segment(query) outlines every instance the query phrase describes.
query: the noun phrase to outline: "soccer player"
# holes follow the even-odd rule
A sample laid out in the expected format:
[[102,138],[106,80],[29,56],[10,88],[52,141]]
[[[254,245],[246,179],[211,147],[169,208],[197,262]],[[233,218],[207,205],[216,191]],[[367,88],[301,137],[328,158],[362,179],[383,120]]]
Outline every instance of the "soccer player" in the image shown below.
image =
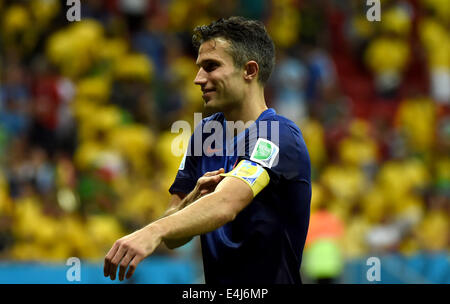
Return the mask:
[[[123,280],[128,266],[127,278],[131,277],[140,261],[149,256],[162,241],[171,249],[185,244],[195,236],[200,234],[206,283],[282,283],[301,284],[300,270],[301,260],[309,222],[311,190],[310,173],[310,161],[306,146],[299,128],[291,121],[279,115],[272,108],[267,108],[264,96],[264,87],[273,69],[275,58],[274,45],[261,22],[249,20],[239,17],[231,17],[227,19],[221,19],[206,26],[199,26],[194,31],[193,41],[198,50],[197,63],[199,70],[194,82],[201,87],[206,109],[216,113],[202,120],[195,130],[174,182],[169,190],[172,195],[170,206],[164,216],[139,230],[116,241],[105,257],[104,274],[114,280],[119,266],[119,279]],[[195,153],[194,149],[206,142],[204,128],[208,123],[223,127],[223,141],[217,140],[205,152]],[[230,136],[228,122],[246,122],[248,127]]]

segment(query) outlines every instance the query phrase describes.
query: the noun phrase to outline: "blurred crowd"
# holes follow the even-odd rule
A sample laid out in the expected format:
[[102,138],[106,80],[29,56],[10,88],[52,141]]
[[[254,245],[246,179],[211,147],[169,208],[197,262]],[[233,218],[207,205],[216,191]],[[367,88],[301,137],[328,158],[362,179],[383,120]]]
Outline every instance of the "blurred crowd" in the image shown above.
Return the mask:
[[[0,114],[0,259],[60,261],[72,256],[100,261],[115,240],[161,216],[169,201],[168,189],[176,174],[181,158],[171,154],[173,139],[180,134],[171,133],[171,124],[177,120],[193,121],[193,112],[202,112],[201,91],[192,83],[197,71],[191,37],[193,27],[224,17],[238,15],[263,21],[276,44],[277,64],[265,92],[268,105],[297,123],[303,132],[312,162],[313,191],[310,228],[305,253],[306,271],[313,277],[331,277],[343,267],[340,261],[374,252],[394,252],[407,255],[425,251],[449,251],[450,139],[450,6],[446,0],[381,0],[381,22],[369,22],[365,16],[369,8],[364,1],[300,0],[265,1],[169,0],[163,1],[89,0],[81,2],[81,22],[68,22],[66,14],[69,6],[58,0],[0,1],[1,45]],[[157,253],[165,255],[178,254],[161,248]]]

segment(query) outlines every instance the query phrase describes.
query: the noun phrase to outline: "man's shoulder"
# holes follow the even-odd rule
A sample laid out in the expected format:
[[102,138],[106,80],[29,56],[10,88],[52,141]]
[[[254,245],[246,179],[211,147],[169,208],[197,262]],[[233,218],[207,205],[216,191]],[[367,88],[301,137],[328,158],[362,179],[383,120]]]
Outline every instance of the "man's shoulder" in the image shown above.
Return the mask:
[[[310,180],[310,160],[306,145],[299,127],[291,120],[281,115],[274,114],[260,119],[268,124],[259,124],[259,135],[252,153],[251,158],[260,160],[264,152],[267,156],[263,164],[269,163],[267,167],[277,174],[284,177],[288,180]],[[267,125],[268,129],[264,130]]]
[[261,120],[266,121],[270,123],[272,129],[275,122],[279,131],[279,139],[283,141],[293,141],[301,143],[304,143],[303,136],[301,131],[297,124],[291,120],[279,114],[275,114]]

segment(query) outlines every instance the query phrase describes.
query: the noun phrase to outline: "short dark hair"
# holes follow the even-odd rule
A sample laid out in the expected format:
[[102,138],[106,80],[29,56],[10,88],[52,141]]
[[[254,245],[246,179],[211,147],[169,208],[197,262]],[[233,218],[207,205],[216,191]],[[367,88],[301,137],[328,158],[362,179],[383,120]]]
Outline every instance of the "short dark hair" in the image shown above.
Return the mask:
[[226,19],[223,18],[213,22],[209,25],[203,25],[195,27],[192,39],[193,45],[198,50],[201,44],[211,39],[220,37],[226,39],[230,44],[230,48],[229,52],[233,59],[236,67],[243,67],[248,61],[253,60],[257,62],[259,66],[258,80],[262,85],[266,84],[272,72],[275,62],[275,49],[274,44],[267,32],[264,25],[261,21],[253,20],[248,20],[243,17],[234,16]]

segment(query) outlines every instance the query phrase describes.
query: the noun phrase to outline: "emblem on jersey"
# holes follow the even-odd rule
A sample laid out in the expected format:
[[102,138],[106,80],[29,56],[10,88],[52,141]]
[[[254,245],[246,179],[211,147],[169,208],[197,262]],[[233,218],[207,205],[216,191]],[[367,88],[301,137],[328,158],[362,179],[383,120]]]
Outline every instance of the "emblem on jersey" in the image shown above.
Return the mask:
[[250,158],[251,160],[260,164],[266,167],[271,168],[274,161],[279,151],[279,149],[277,145],[276,145],[272,142],[266,139],[260,138],[257,141]]

